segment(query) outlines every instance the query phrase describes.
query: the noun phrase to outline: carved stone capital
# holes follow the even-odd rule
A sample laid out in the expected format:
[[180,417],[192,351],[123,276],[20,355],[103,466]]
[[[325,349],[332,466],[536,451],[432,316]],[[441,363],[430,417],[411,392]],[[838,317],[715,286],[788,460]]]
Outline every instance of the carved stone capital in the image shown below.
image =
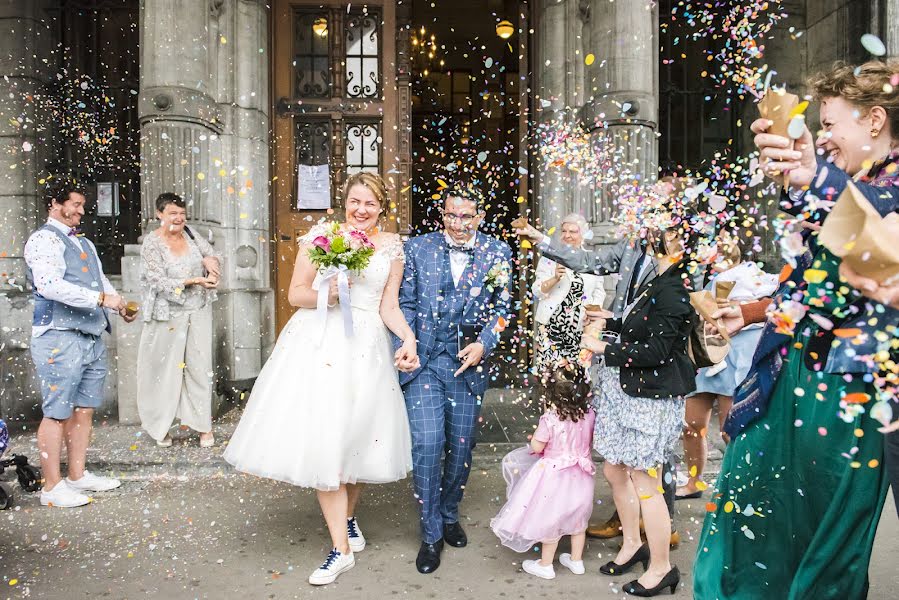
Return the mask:
[[180,121],[193,123],[205,126],[220,134],[223,128],[222,117],[216,104],[211,97],[197,90],[172,86],[161,86],[143,89],[138,97],[138,111],[141,124],[156,120]]

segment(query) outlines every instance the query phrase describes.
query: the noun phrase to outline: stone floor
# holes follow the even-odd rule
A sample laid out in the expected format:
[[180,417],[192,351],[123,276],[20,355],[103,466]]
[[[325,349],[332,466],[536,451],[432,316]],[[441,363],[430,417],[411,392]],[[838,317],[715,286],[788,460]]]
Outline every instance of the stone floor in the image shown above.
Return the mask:
[[[295,598],[306,597],[367,598],[382,596],[453,599],[488,598],[623,597],[620,586],[632,577],[606,578],[596,570],[616,553],[615,542],[590,542],[586,558],[588,574],[577,577],[558,567],[555,581],[538,580],[520,571],[521,556],[499,545],[488,524],[502,504],[505,488],[500,469],[502,455],[523,443],[533,426],[534,412],[512,392],[492,392],[485,406],[481,437],[463,507],[463,523],[471,539],[468,549],[446,549],[443,564],[434,576],[422,576],[413,569],[418,544],[416,508],[408,480],[368,489],[357,514],[370,546],[357,556],[357,566],[327,588],[314,588],[305,583],[309,572],[321,562],[328,547],[327,534],[313,492],[232,472],[221,460],[222,445],[210,450],[199,449],[196,439],[180,433],[173,448],[159,449],[134,427],[99,424],[90,456],[92,468],[111,471],[125,479],[122,488],[106,494],[96,494],[94,504],[74,510],[40,508],[35,494],[21,494],[14,509],[0,513],[0,598],[133,598],[147,595],[164,599],[218,598]],[[871,598],[893,598],[899,582],[895,559],[899,551],[899,522],[888,504],[877,540],[871,569]],[[686,575],[677,595],[690,598],[690,572],[705,501],[678,501],[675,519],[684,541],[671,557]],[[597,477],[595,518],[605,517],[612,511],[608,485]],[[12,450],[34,454],[32,430],[17,433]],[[236,414],[217,424],[216,434],[222,442],[233,428]],[[709,477],[713,477],[718,461],[711,461]]]

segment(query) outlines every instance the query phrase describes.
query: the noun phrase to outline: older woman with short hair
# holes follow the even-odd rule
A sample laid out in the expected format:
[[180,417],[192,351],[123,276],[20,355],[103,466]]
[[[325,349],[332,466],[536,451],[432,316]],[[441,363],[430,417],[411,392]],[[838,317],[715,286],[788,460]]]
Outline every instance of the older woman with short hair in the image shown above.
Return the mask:
[[221,270],[221,257],[203,237],[192,232],[186,225],[186,206],[182,198],[173,193],[163,193],[156,199],[156,212],[161,226],[145,236],[141,251],[140,276],[144,300],[144,322],[138,353],[137,388],[138,411],[143,427],[160,446],[167,447],[173,445],[169,432],[175,420],[200,433],[200,447],[211,447],[214,443],[211,414],[212,386],[212,320],[211,303],[216,300],[216,292]]
[[[551,372],[562,361],[576,362],[579,352],[579,346],[585,318],[585,307],[589,305],[602,306],[606,296],[603,277],[587,273],[577,273],[546,257],[540,257],[532,290],[538,300],[535,318],[537,326],[534,356],[534,371],[539,374]],[[560,224],[560,239],[566,245],[577,248],[582,246],[589,227],[585,218],[577,214],[568,214]]]

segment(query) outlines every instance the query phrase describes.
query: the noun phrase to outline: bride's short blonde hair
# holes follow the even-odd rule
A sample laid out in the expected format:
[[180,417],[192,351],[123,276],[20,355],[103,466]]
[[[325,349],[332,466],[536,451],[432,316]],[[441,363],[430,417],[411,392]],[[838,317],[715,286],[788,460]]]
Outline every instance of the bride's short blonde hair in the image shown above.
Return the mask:
[[380,206],[385,206],[387,198],[387,187],[385,182],[379,174],[365,171],[360,171],[348,177],[345,183],[343,191],[343,199],[344,203],[347,201],[351,188],[356,185],[362,185],[371,191],[374,195]]

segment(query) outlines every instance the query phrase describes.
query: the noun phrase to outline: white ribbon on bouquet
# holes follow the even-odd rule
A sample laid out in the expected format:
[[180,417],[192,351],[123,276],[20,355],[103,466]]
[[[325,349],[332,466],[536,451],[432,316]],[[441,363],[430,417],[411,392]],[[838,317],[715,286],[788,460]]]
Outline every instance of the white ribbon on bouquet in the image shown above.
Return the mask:
[[349,282],[347,273],[348,269],[344,264],[336,266],[331,266],[324,270],[320,270],[312,285],[313,290],[318,291],[316,313],[319,321],[321,330],[319,344],[324,338],[328,307],[328,299],[330,287],[330,281],[336,277],[337,281],[339,305],[343,319],[345,334],[349,337],[353,337],[353,325],[350,298]]

